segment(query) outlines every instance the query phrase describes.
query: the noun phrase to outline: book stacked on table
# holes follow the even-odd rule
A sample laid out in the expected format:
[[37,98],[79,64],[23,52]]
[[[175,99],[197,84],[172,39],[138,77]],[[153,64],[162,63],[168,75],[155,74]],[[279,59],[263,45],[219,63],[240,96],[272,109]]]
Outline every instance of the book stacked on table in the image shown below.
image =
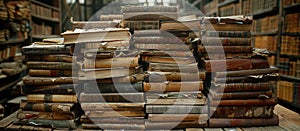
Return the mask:
[[159,29],[161,20],[175,20],[178,18],[178,14],[177,10],[178,10],[176,6],[123,6],[121,7],[121,11],[123,14],[123,20],[121,24],[121,27],[126,27],[130,29],[131,31],[138,30],[144,30],[155,29]]
[[77,98],[75,87],[72,82],[77,81],[76,73],[80,67],[73,61],[73,45],[63,45],[61,41],[57,43],[56,39],[51,40],[51,39],[45,40],[43,42],[37,42],[30,45],[22,48],[22,53],[26,56],[27,66],[29,70],[29,75],[25,76],[23,79],[24,86],[22,88],[22,93],[27,95],[27,100],[21,102],[20,106],[21,110],[17,113],[17,117],[19,120],[16,124],[29,125],[42,125],[46,127],[56,128],[73,129],[77,128],[79,116],[81,116],[82,112],[79,104]]
[[277,98],[273,95],[272,88],[272,81],[276,81],[278,78],[278,69],[269,66],[266,56],[256,54],[252,54],[252,50],[250,36],[251,36],[250,32],[252,21],[250,18],[239,16],[234,16],[232,17],[204,17],[202,23],[202,42],[198,49],[199,54],[202,58],[200,65],[208,72],[207,77],[208,75],[206,86],[207,93],[210,103],[209,110],[210,116],[209,123],[209,127],[213,127],[260,126],[278,125],[278,117],[273,114],[274,107],[277,103]]
[[[111,129],[114,130],[144,130],[144,96],[142,82],[144,76],[141,72],[139,65],[139,56],[136,51],[130,49],[130,37],[131,35],[128,29],[118,28],[101,28],[102,24],[100,23],[94,25],[100,28],[92,29],[75,29],[74,31],[62,33],[65,40],[65,42],[71,42],[76,43],[76,54],[79,58],[78,60],[82,65],[82,69],[79,74],[78,88],[83,89],[83,90],[80,94],[80,103],[84,113],[80,120],[82,123],[82,128],[88,130],[96,130],[100,129],[107,130]],[[85,24],[89,25],[91,23],[88,22]]]

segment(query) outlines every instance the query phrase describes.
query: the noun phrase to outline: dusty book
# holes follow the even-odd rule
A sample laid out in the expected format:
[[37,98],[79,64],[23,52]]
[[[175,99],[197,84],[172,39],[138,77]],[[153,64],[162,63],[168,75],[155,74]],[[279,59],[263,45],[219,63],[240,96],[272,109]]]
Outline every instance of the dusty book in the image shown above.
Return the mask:
[[189,51],[193,49],[192,44],[188,44],[188,45],[181,43],[183,44],[171,44],[167,43],[159,44],[146,44],[142,43],[144,44],[134,44],[134,46],[136,49],[143,50],[153,50],[168,51]]
[[188,31],[171,31],[167,32],[169,31],[158,30],[152,29],[154,30],[139,30],[134,32],[134,37],[143,37],[150,36],[165,37],[173,37],[171,38],[178,37],[188,37],[190,32]]
[[25,111],[33,111],[50,112],[55,112],[66,113],[70,113],[75,110],[80,109],[80,105],[79,104],[69,103],[32,103],[24,101],[23,100],[20,104],[20,108]]
[[41,102],[58,103],[76,103],[78,102],[77,97],[77,95],[64,95],[48,94],[31,94],[27,95],[27,102],[34,103]]
[[23,83],[26,85],[49,85],[66,84],[72,84],[73,82],[76,83],[78,78],[74,77],[34,77],[28,75],[24,77],[23,78]]
[[101,28],[109,28],[118,27],[119,22],[117,21],[71,21],[72,23],[73,30],[77,28],[82,29],[86,29]]
[[[278,103],[278,99],[274,97],[270,98],[264,98],[254,99],[250,99],[242,100],[244,99],[230,100],[211,100],[210,102],[210,106],[250,106],[248,105],[255,106],[273,106],[277,104]],[[207,98],[211,99],[210,97]]]
[[150,62],[154,64],[155,63],[159,63],[166,64],[170,63],[171,64],[189,64],[196,63],[196,61],[194,57],[165,57],[161,56],[163,57],[155,56],[142,56],[141,60],[144,61]]
[[113,111],[105,110],[103,111],[85,111],[85,116],[89,117],[90,118],[99,118],[116,117],[144,117],[145,115],[144,111],[129,110],[121,111]]
[[81,72],[80,72],[78,76],[82,77],[81,80],[88,80],[103,79],[119,77],[121,77],[136,74],[141,73],[141,68],[138,67],[134,68],[128,68],[122,67],[120,68],[105,68],[89,69],[85,69]]
[[[247,53],[252,54],[253,48],[254,47],[247,45],[249,46],[224,46],[220,45],[222,44],[221,42],[219,46],[215,45],[217,46],[208,45],[212,43],[202,43],[205,45],[199,45],[197,50],[198,53],[203,53],[216,54],[237,53]],[[216,43],[214,44],[218,44],[220,43]]]
[[231,99],[229,100],[238,99],[254,99],[259,98],[263,96],[264,97],[271,98],[273,94],[271,90],[267,91],[257,91],[241,92],[234,92],[218,93],[214,92],[216,91],[210,90],[209,91],[209,97],[213,100],[226,100]]
[[249,76],[263,74],[267,74],[278,73],[279,71],[279,69],[275,67],[271,67],[269,68],[257,69],[245,70],[231,71],[219,72],[215,72],[214,75],[215,77],[220,78],[229,77],[244,76]]
[[74,51],[74,45],[43,45],[33,44],[31,45],[22,47],[22,54],[25,55],[38,55],[55,54],[67,54],[72,55]]
[[163,82],[149,82],[151,83],[145,82],[143,84],[145,93],[146,92],[165,92],[188,91],[200,91],[204,89],[203,85],[203,81],[185,81],[179,82],[165,81]]
[[198,72],[191,72],[187,73],[181,72],[167,72],[151,71],[147,71],[145,75],[146,76],[145,81],[148,82],[155,82],[172,81],[195,81],[204,80],[206,75],[205,72],[200,71]]
[[151,50],[141,50],[139,51],[141,56],[164,56],[179,57],[193,57],[193,52],[191,51],[167,51]]
[[123,15],[121,14],[110,14],[106,15],[102,14],[99,16],[100,21],[110,21],[119,20],[123,20]]
[[206,114],[149,114],[147,120],[153,122],[187,122],[198,121],[202,121],[202,120],[204,121],[208,119],[208,115]]
[[236,76],[220,77],[214,77],[212,81],[213,83],[217,84],[221,84],[228,83],[226,84],[233,83],[253,83],[264,82],[275,81],[279,80],[279,73],[272,73],[268,74],[259,74],[240,76]]
[[[246,38],[230,37],[202,37],[201,43],[206,47],[209,46],[221,46],[221,44],[224,48],[224,52],[226,52],[227,51],[225,46],[251,46],[251,38]],[[242,49],[241,47],[240,51]]]
[[200,98],[157,98],[159,99],[155,98],[154,99],[148,98],[150,99],[146,98],[146,104],[149,105],[175,105],[173,104],[178,105],[202,105],[206,104],[206,98],[204,97]]
[[232,16],[218,17],[201,17],[201,20],[203,20],[203,22],[209,22],[213,24],[217,24],[215,23],[222,24],[252,24],[253,20],[253,18],[249,16],[237,15],[236,16]]
[[148,68],[147,66],[147,71],[164,72],[175,72],[186,73],[190,73],[199,72],[198,66],[197,63],[188,64],[183,62],[181,63],[154,63],[150,62]]
[[183,122],[185,121],[179,122],[153,122],[149,121],[149,120],[145,122],[145,126],[147,130],[167,130],[176,129],[193,128],[200,128],[209,126],[207,124],[207,119],[204,120],[194,121]]
[[100,68],[107,68],[124,67],[136,67],[140,64],[138,64],[139,57],[115,57],[117,58],[112,58],[94,59],[84,59],[84,63],[83,68],[87,69]]
[[33,77],[73,77],[73,75],[77,75],[77,72],[70,70],[48,70],[44,69],[46,70],[42,69],[29,69],[29,73],[28,74]]
[[210,88],[210,90],[216,93],[220,93],[225,92],[223,93],[234,92],[244,92],[261,91],[269,91],[271,88],[271,83],[269,82],[254,82],[252,83],[240,82],[238,83],[225,83],[215,84],[213,83]]
[[127,12],[123,14],[124,21],[125,20],[132,20],[136,21],[143,20],[176,20],[178,17],[178,13],[176,12],[159,12],[155,11],[157,12]]
[[142,20],[140,21],[130,20],[125,20],[121,22],[120,25],[120,26],[124,28],[128,28],[135,31],[138,30],[150,30],[159,29],[160,23],[158,20],[144,20],[146,21]]
[[143,111],[144,109],[144,103],[81,103],[81,106],[84,111]]
[[128,40],[118,40],[114,41],[106,41],[94,42],[90,42],[80,43],[80,47],[84,48],[85,49],[100,49],[98,48],[102,49],[100,48],[105,49],[116,49],[121,47],[122,48],[128,48],[130,45],[130,41]]
[[81,93],[80,96],[80,102],[143,102],[145,101],[144,97],[144,93]]
[[84,85],[84,92],[87,93],[116,93],[120,92],[119,93],[142,92],[144,91],[142,82],[137,82],[135,83],[113,83],[109,84],[99,83],[98,84],[86,83]]
[[80,122],[83,123],[103,123],[120,124],[144,124],[145,121],[144,117],[115,117],[99,118],[90,118],[84,115],[83,114],[80,118]]
[[206,106],[196,105],[146,105],[146,109],[145,107],[146,113],[151,114],[206,114],[208,113],[207,108]]
[[211,117],[214,118],[256,118],[271,117],[274,115],[273,110],[274,110],[274,106],[220,106],[216,107],[210,107],[210,111],[212,115]]
[[23,92],[21,93],[28,94],[76,94],[76,92],[75,87],[78,85],[74,84],[61,84],[57,85],[26,85],[22,86],[21,91]]
[[133,12],[177,12],[178,8],[175,6],[122,6],[121,9],[122,13]]
[[[125,76],[115,77],[111,78],[97,79],[96,78],[96,82],[96,83],[100,84],[100,83],[104,84],[123,83],[131,83],[140,82],[144,80],[145,78],[145,74],[143,73],[139,73],[137,74],[133,74]],[[95,80],[91,79],[92,80],[86,80],[83,78],[79,78],[79,80],[89,83],[91,81],[95,81]]]
[[57,120],[41,119],[23,119],[22,121],[21,119],[21,123],[25,125],[32,125],[32,123],[37,123],[42,126],[47,126],[45,127],[49,126],[52,127],[52,126],[56,128],[61,128],[76,129],[78,127],[79,123],[78,124],[78,119],[68,120]]
[[74,63],[64,62],[51,62],[35,61],[28,61],[27,63],[27,67],[30,69],[39,69],[56,70],[70,70],[75,69],[75,70],[79,68],[79,65]]
[[140,36],[138,37],[134,37],[134,43],[137,44],[148,44],[146,43],[153,44],[166,44],[164,43],[173,44],[180,44],[191,43],[190,39],[187,37],[175,37],[177,36],[171,37],[163,37],[159,36],[161,37],[155,36],[146,36],[142,37]]
[[204,31],[202,35],[206,37],[233,37],[246,38],[250,38],[251,36],[251,32],[249,31]]
[[61,54],[57,54],[59,55],[54,54],[52,55],[26,55],[26,60],[29,61],[40,61],[55,62],[67,62],[71,63],[77,60],[75,59],[78,57],[69,55]]
[[116,41],[122,41],[122,40],[126,41],[130,40],[130,35],[131,35],[128,29],[116,28],[107,28],[103,29],[99,29],[89,30],[77,29],[73,31],[68,31],[61,34],[63,36],[64,40],[64,44],[68,44],[86,42],[91,42]]
[[171,31],[177,30],[180,31],[197,31],[197,32],[201,30],[200,21],[201,20],[196,19],[195,20],[191,20],[179,21],[162,21],[160,26],[160,30]]
[[145,130],[145,125],[143,124],[117,124],[107,123],[89,124],[83,123],[82,125],[82,129],[86,129],[99,130],[105,129],[106,130]]
[[209,123],[209,127],[216,127],[214,128],[221,127],[245,127],[262,126],[277,126],[279,123],[279,119],[277,115],[273,115],[273,117],[269,118],[210,118]]
[[75,112],[67,113],[52,112],[48,112],[32,111],[18,111],[17,116],[18,119],[41,119],[58,120],[71,120],[76,118],[77,117],[78,117],[76,113]]

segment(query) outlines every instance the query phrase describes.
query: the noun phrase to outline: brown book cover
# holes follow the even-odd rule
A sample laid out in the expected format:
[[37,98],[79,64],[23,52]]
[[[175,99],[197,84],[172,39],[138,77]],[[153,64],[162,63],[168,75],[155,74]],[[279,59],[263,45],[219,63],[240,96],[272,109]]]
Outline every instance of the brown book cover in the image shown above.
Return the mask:
[[97,49],[101,48],[106,49],[112,49],[120,47],[125,48],[130,46],[130,42],[129,40],[126,40],[122,41],[110,41],[100,42],[102,41],[98,42],[93,42],[79,43],[83,45],[81,46],[86,49]]
[[160,26],[160,30],[171,31],[175,31],[173,30],[180,31],[193,31],[198,32],[200,29],[201,31],[200,20],[196,19],[190,19],[192,20],[176,21],[162,21]]
[[204,46],[205,45],[207,51],[207,46],[221,46],[221,44],[224,48],[224,52],[226,52],[227,51],[225,46],[251,46],[251,38],[246,38],[230,37],[202,37],[201,42]]
[[204,43],[203,44],[205,45],[199,45],[198,48],[198,53],[210,53],[208,54],[213,53],[211,54],[217,53],[221,54],[228,53],[248,53],[252,54],[253,48],[252,46],[223,46],[219,45],[221,46],[216,46],[208,45]]
[[253,54],[252,52],[236,53],[231,53],[225,52],[223,53],[205,53],[201,54],[200,58],[203,59],[207,60],[212,59],[210,60],[223,59],[230,59],[239,58],[248,59],[252,58]]
[[96,59],[84,59],[84,64],[83,68],[87,69],[100,68],[107,68],[124,67],[136,67],[140,64],[138,64],[139,57],[115,57],[117,58],[112,58]]
[[34,103],[41,102],[58,103],[75,103],[79,102],[77,100],[77,95],[64,95],[48,94],[31,94],[27,95],[27,102]]
[[208,37],[233,37],[246,38],[250,38],[251,36],[251,32],[249,31],[205,31],[204,33],[203,31],[203,36]]
[[166,44],[164,43],[173,44],[182,44],[189,43],[191,42],[189,38],[187,37],[175,37],[177,36],[171,37],[151,36],[143,36],[145,37],[138,36],[140,37],[135,36],[134,39],[134,43],[137,44],[148,44],[146,43],[153,44]]
[[203,105],[171,105],[146,105],[146,109],[145,107],[146,113],[151,114],[206,114],[208,113],[207,108],[208,110],[207,106]]
[[143,87],[143,83],[141,82],[138,82],[134,83],[97,83],[95,86],[95,83],[84,83],[84,92],[87,93],[120,93],[129,93],[142,92],[144,91]]
[[125,20],[136,20],[134,21],[143,20],[176,20],[178,17],[178,13],[176,12],[159,12],[155,11],[157,12],[127,12],[123,14],[124,21]]
[[125,111],[113,111],[105,110],[103,111],[85,111],[85,116],[89,117],[90,118],[99,118],[116,117],[144,117],[145,115],[144,111],[127,110]]
[[138,67],[134,68],[128,68],[123,67],[119,68],[106,68],[90,69],[82,70],[84,71],[80,72],[78,76],[82,77],[81,80],[88,80],[103,79],[119,77],[128,76],[130,75],[137,74],[141,73],[141,68]]
[[178,37],[188,37],[190,32],[188,31],[174,31],[170,32],[159,30],[137,30],[139,31],[135,31],[134,34],[135,37],[139,37],[152,36],[156,36],[160,37],[158,36],[169,37],[173,37],[177,36]]
[[269,64],[267,60],[268,59],[251,58],[253,59],[243,59],[235,58],[235,59],[217,60],[205,60],[205,64],[202,66],[204,66],[206,71],[209,72],[218,72],[228,70],[226,71],[243,70],[247,70],[265,68],[269,68]]
[[166,92],[152,93],[154,92],[148,93],[147,91],[146,95],[146,99],[171,99],[184,98],[188,98],[192,99],[197,98],[204,98],[204,96],[202,92],[200,91],[183,91],[181,92]]
[[[133,83],[143,81],[145,78],[145,74],[140,73],[138,74],[134,74],[126,76],[123,76],[111,78],[97,79],[96,82],[99,83],[106,84],[121,83]],[[85,80],[80,78],[79,78],[79,80]],[[92,81],[94,81],[93,79]]]
[[133,12],[177,12],[178,8],[175,6],[122,6],[121,9],[122,13]]
[[214,24],[243,24],[241,25],[246,24],[252,24],[253,18],[249,17],[250,16],[237,15],[236,16],[232,16],[216,17],[203,17],[200,19],[204,22],[208,22]]
[[102,28],[109,28],[118,27],[119,22],[115,21],[70,21],[72,22],[73,30],[77,28],[82,29],[87,29]]
[[35,61],[28,61],[27,63],[27,67],[30,69],[39,69],[56,70],[67,70],[78,69],[79,67],[79,65],[74,63],[62,62],[51,62]]
[[99,118],[90,118],[84,115],[82,117],[81,115],[80,122],[83,123],[103,123],[120,124],[144,124],[145,120],[145,118],[143,117],[115,117]]
[[226,84],[235,83],[257,83],[261,82],[278,81],[279,79],[279,73],[272,73],[270,74],[264,74],[250,75],[240,76],[236,76],[230,77],[232,76],[224,77],[214,77],[212,81],[213,83],[217,84],[221,84],[228,83]]
[[74,60],[75,62],[77,57],[75,56],[60,54],[57,55],[55,54],[51,55],[27,55],[26,58],[27,61],[40,61],[55,62],[67,62],[72,63]]
[[90,94],[85,93],[81,93],[80,96],[80,102],[143,102],[145,101],[144,97],[144,93],[101,93],[88,93]]
[[234,100],[211,100],[210,102],[210,106],[250,106],[248,105],[255,106],[273,106],[277,104],[278,103],[278,99],[274,97],[266,99],[265,98],[261,99],[250,99],[242,100],[244,99]]
[[33,44],[31,45],[22,47],[22,54],[25,55],[38,55],[55,54],[67,54],[72,55],[74,51],[74,45],[45,45]]
[[33,111],[24,111],[20,110],[19,112],[18,110],[17,117],[19,119],[43,119],[60,120],[71,120],[76,118],[77,117],[76,113],[73,112],[69,113],[50,112],[43,112],[37,111],[39,112]]
[[109,130],[145,130],[145,125],[143,124],[117,124],[105,123],[89,124],[83,123],[82,126],[83,129],[91,130],[89,129],[96,130],[104,130],[102,129]]
[[146,76],[145,81],[148,82],[155,82],[172,81],[196,81],[205,80],[205,76],[206,76],[205,72],[200,71],[198,72],[191,72],[187,73],[181,72],[165,72],[153,71],[149,71],[145,74]]
[[86,111],[143,111],[144,109],[144,103],[82,103],[80,104],[83,110]]
[[212,84],[212,87],[211,85],[210,90],[216,92],[216,93],[220,93],[225,92],[223,93],[232,92],[243,92],[260,91],[269,91],[271,88],[271,83],[267,82],[259,82],[255,83],[228,83]]
[[267,91],[259,91],[243,92],[231,92],[221,93],[217,93],[212,90],[210,90],[209,93],[210,98],[213,100],[220,100],[220,99],[224,100],[231,99],[229,100],[238,99],[254,99],[258,98],[263,97],[271,98],[273,94],[271,90]]
[[206,114],[149,114],[148,117],[148,121],[153,122],[187,122],[200,121],[204,121],[208,119],[208,115]]
[[[154,71],[159,72],[157,71],[164,72],[175,72],[190,73],[199,72],[198,68],[198,64],[196,63],[194,63],[190,62],[193,64],[183,63],[185,62],[177,63],[170,63],[172,62],[166,63],[156,63],[150,62],[148,67],[147,70],[148,71]],[[193,59],[194,58],[191,58],[191,62]]]
[[196,61],[194,57],[167,57],[151,56],[142,56],[142,59],[140,60],[154,63],[164,63],[179,64],[187,64],[196,63]]
[[222,127],[245,127],[262,126],[277,126],[279,123],[279,119],[277,115],[273,115],[273,117],[271,118],[237,118],[210,118],[209,121],[209,127],[215,127],[213,128]]
[[149,105],[175,105],[173,104],[180,105],[204,105],[206,102],[206,98],[204,97],[202,98],[168,98],[170,99],[166,98],[152,99],[146,99],[146,104]]
[[73,82],[76,83],[78,78],[74,77],[32,77],[28,75],[24,77],[23,78],[23,83],[26,85],[49,85],[66,84],[72,84]]
[[214,76],[218,78],[227,77],[245,76],[257,75],[266,74],[278,73],[279,71],[279,69],[275,67],[272,67],[268,68],[258,69],[244,70],[232,71],[216,72],[215,71]]
[[147,130],[167,130],[176,129],[193,128],[201,128],[206,127],[208,126],[207,119],[205,120],[194,121],[182,122],[155,122],[147,121],[145,122],[145,126]]
[[214,118],[258,118],[267,117],[271,117],[274,115],[273,110],[274,110],[274,106],[223,106],[220,106],[216,107],[210,107],[210,111],[212,115],[211,117]]
[[210,24],[201,26],[203,28],[207,30],[225,31],[251,31],[252,27],[252,24]]
[[26,85],[21,87],[21,90],[23,94],[76,94],[75,87],[78,85],[76,84],[60,84],[58,85]]
[[25,111],[34,111],[49,112],[53,112],[66,113],[70,113],[75,110],[78,109],[79,109],[80,104],[68,103],[31,103],[24,101],[23,100],[20,104],[20,108]]
[[127,28],[131,29],[135,31],[140,30],[152,30],[157,29],[158,31],[160,24],[159,20],[143,20],[139,21],[131,20],[125,20],[121,22],[120,25],[123,28]]
[[29,69],[29,75],[33,77],[72,77],[72,76],[77,74],[78,73],[71,71],[73,70],[52,70],[36,69]]
[[189,51],[193,49],[192,44],[187,44],[189,45],[183,44],[171,44],[167,43],[159,44],[152,44],[146,43],[148,44],[134,44],[135,48],[141,50],[153,50],[168,51]]
[[119,20],[123,20],[123,15],[121,14],[110,14],[106,15],[102,14],[99,16],[100,21],[110,21]]
[[141,50],[140,53],[141,56],[164,56],[179,57],[193,57],[193,52],[189,51],[164,51],[152,50],[146,51],[148,50]]
[[152,83],[145,82],[143,83],[144,87],[144,91],[147,92],[172,92],[189,91],[200,91],[204,89],[203,85],[203,81],[186,81],[178,82],[167,81],[163,82],[160,82],[156,83],[150,82]]

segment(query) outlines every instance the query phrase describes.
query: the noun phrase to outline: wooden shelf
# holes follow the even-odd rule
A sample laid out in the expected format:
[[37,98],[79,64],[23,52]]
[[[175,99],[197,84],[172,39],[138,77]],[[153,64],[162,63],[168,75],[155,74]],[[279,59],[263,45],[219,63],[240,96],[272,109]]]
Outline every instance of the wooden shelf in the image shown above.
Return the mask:
[[60,11],[60,9],[56,7],[43,3],[36,0],[30,0],[34,3],[45,7],[50,8],[57,11]]
[[283,7],[285,10],[289,10],[298,9],[298,11],[300,7],[300,3],[297,3],[297,4],[285,6]]
[[281,80],[283,80],[291,82],[300,82],[300,78],[291,76],[284,75],[280,75]]
[[38,39],[51,38],[57,38],[61,36],[58,35],[32,35],[32,38]]
[[51,18],[46,17],[33,14],[31,14],[31,16],[36,18],[45,20],[53,22],[57,22],[57,23],[61,21],[59,19]]
[[26,39],[22,38],[20,39],[12,39],[4,42],[0,42],[0,45],[5,45],[17,43],[22,43],[26,41]]
[[289,58],[293,58],[300,59],[300,56],[298,55],[292,55],[284,54],[280,54],[280,57]]
[[300,32],[282,32],[282,35],[286,35],[295,36],[300,36]]
[[23,76],[26,74],[27,70],[25,67],[24,69],[20,70],[21,71],[16,73],[16,74],[9,76],[5,77],[7,78],[0,79],[1,82],[0,91],[6,90],[7,89],[18,83],[18,82],[22,80]]
[[272,32],[264,32],[252,33],[252,36],[257,36],[270,35],[277,35],[279,33],[276,31]]
[[233,3],[238,3],[240,1],[238,0],[226,0],[223,2],[218,4],[218,7],[222,7]]

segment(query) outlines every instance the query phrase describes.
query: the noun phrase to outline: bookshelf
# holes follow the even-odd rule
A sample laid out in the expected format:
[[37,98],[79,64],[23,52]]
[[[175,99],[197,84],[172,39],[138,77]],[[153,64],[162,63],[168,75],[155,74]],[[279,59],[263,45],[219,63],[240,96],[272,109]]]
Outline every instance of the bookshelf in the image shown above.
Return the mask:
[[290,0],[204,0],[201,8],[205,16],[217,16],[240,15],[252,16],[254,21],[253,22],[252,38],[254,47],[259,48],[264,48],[268,49],[271,53],[269,58],[269,62],[271,66],[276,66],[280,69],[281,81],[277,85],[277,95],[279,99],[284,105],[289,105],[286,107],[291,107],[299,110],[300,108],[299,88],[300,82],[300,32],[300,1]]
[[61,30],[61,8],[60,10],[61,5],[61,1],[59,0],[45,1],[47,0],[30,0],[31,16],[31,17],[30,21],[32,30],[31,33],[31,40],[32,42],[36,41],[40,41],[45,38],[55,38],[60,36]]

